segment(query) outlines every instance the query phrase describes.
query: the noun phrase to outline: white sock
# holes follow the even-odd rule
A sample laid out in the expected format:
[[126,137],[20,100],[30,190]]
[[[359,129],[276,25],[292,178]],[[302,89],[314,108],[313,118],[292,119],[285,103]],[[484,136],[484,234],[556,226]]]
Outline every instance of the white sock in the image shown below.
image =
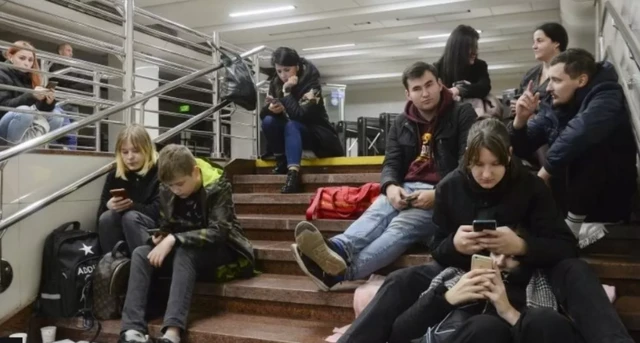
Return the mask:
[[179,337],[181,336],[177,335],[170,330],[166,330],[168,331],[163,335],[163,338],[165,338],[169,340],[173,343],[180,343],[181,338]]
[[586,215],[577,215],[570,212],[569,212],[565,221],[575,236],[578,237],[580,232],[580,229],[586,217]]
[[129,342],[139,342],[143,343],[147,342],[147,340],[144,334],[138,331],[134,330],[127,330],[125,333],[125,340]]

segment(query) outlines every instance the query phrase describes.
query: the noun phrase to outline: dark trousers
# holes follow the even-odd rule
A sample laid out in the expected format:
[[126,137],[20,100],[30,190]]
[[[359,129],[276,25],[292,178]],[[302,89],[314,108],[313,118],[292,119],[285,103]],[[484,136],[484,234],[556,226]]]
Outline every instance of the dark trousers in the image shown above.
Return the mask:
[[448,340],[449,343],[567,343],[577,343],[579,339],[571,323],[566,317],[551,309],[530,309],[525,313],[523,313],[519,322],[513,327],[508,323],[496,315],[487,314],[477,315],[466,321]]
[[386,343],[392,335],[394,324],[399,317],[418,315],[425,306],[421,306],[419,299],[421,294],[427,290],[433,278],[444,269],[434,261],[429,264],[402,269],[389,274],[371,302],[354,322],[343,336],[339,339],[338,343]]
[[151,265],[147,257],[153,248],[149,245],[144,245],[135,249],[132,255],[128,289],[122,315],[122,332],[129,330],[135,330],[143,333],[147,332],[146,312],[149,292],[155,275],[170,273],[171,281],[169,296],[165,313],[162,332],[168,327],[177,327],[185,331],[192,295],[197,276],[211,280],[215,274],[218,266],[229,263],[234,256],[226,245],[220,244],[206,249],[178,246],[174,247],[173,251],[166,257],[161,268],[157,269]]
[[[606,295],[596,275],[584,261],[579,259],[567,259],[548,269],[547,274],[555,295],[559,303],[575,323],[576,328],[583,337],[585,343],[632,343],[632,340]],[[419,297],[421,293],[427,290],[431,281],[443,268],[435,262],[428,264],[404,269],[394,272],[389,275],[372,301],[340,339],[338,343],[385,343],[394,337],[393,329],[402,327],[403,321],[426,310],[420,303]],[[424,333],[427,328],[420,328]]]
[[98,223],[98,231],[101,248],[103,253],[111,252],[117,242],[123,240],[126,242],[130,252],[132,252],[138,247],[146,244],[150,236],[148,230],[155,228],[155,221],[149,217],[137,211],[118,212],[111,210],[106,210],[100,217]]
[[265,135],[270,150],[277,155],[283,154],[287,157],[287,166],[300,166],[303,149],[311,149],[313,145],[309,131],[305,125],[297,121],[287,119],[283,114],[279,116],[266,116],[262,121],[262,129]]
[[583,260],[575,258],[562,261],[554,267],[547,270],[547,275],[558,302],[572,319],[586,343],[634,343],[612,305],[596,275],[588,264]]

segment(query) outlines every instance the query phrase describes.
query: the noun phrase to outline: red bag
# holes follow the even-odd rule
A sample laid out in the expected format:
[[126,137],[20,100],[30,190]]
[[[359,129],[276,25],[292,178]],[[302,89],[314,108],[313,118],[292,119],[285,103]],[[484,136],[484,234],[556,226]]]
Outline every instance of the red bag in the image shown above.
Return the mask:
[[360,187],[351,187],[347,186],[337,187],[326,187],[318,189],[306,212],[306,220],[321,219],[357,219],[373,203],[380,194],[380,183],[368,183]]

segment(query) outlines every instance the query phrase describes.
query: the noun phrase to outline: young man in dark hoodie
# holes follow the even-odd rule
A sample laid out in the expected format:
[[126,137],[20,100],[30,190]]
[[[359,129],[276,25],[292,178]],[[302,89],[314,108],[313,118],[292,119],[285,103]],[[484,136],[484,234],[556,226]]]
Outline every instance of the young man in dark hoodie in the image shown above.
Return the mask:
[[514,151],[519,156],[524,156],[544,144],[550,145],[544,164],[538,175],[551,185],[557,201],[567,214],[566,222],[579,240],[581,249],[603,237],[607,231],[603,223],[628,221],[631,211],[631,200],[636,188],[636,148],[628,116],[625,107],[625,99],[614,68],[609,62],[596,63],[591,53],[581,49],[570,49],[556,56],[550,63],[548,91],[553,100],[540,103],[540,110],[537,115],[533,115],[538,105],[539,96],[533,94],[531,84],[516,104],[516,116],[510,127]]
[[435,226],[432,221],[432,210],[435,198],[435,185],[450,172],[456,169],[465,150],[468,131],[478,116],[470,105],[454,102],[451,93],[442,85],[434,66],[423,62],[416,62],[404,71],[402,79],[408,101],[404,112],[395,119],[388,134],[385,158],[382,171],[381,188],[382,193],[369,209],[342,234],[325,241],[318,229],[308,222],[302,222],[296,227],[295,234],[296,243],[291,246],[299,266],[321,290],[328,290],[341,281],[362,279],[393,262],[414,243],[427,243],[435,231]]

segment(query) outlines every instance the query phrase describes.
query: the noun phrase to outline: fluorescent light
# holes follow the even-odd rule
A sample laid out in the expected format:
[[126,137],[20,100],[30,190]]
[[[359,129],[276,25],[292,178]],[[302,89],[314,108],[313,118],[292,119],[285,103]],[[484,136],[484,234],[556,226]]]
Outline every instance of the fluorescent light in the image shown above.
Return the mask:
[[[442,34],[423,36],[417,38],[420,39],[422,40],[425,39],[432,39],[449,37],[450,35],[450,33],[446,33],[448,34]],[[476,30],[479,34],[482,33],[482,30]]]
[[293,10],[297,7],[290,5],[289,6],[285,6],[277,7],[266,9],[249,11],[241,12],[237,12],[229,14],[230,17],[235,17],[248,16],[262,14]]
[[346,44],[327,46],[317,47],[307,48],[301,49],[304,51],[311,51],[318,50],[331,49],[347,47],[352,47],[356,45],[353,43],[348,43],[350,44]]

